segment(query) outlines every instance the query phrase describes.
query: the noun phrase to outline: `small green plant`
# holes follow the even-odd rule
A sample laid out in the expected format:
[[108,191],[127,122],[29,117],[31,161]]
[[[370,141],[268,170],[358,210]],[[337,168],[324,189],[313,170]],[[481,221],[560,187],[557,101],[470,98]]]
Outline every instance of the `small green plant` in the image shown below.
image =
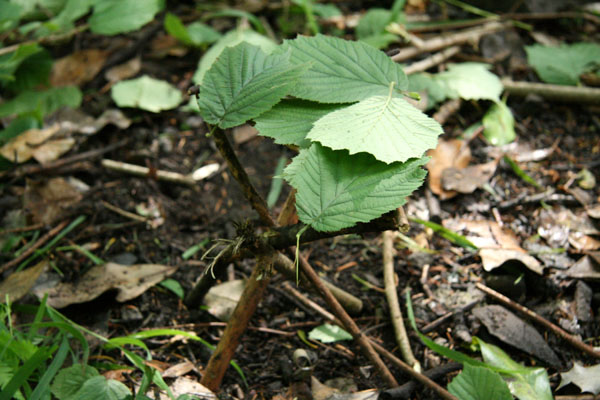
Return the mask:
[[273,138],[276,143],[297,146],[300,152],[284,171],[283,176],[296,190],[296,207],[300,221],[318,231],[335,231],[352,226],[359,222],[368,222],[404,204],[406,197],[422,184],[426,172],[420,167],[428,161],[423,152],[436,146],[438,135],[443,132],[439,124],[409,104],[404,97],[409,84],[402,68],[383,53],[363,43],[319,35],[286,41],[269,54],[246,42],[225,49],[203,77],[198,102],[202,117],[215,129],[227,129],[253,120],[260,134]]

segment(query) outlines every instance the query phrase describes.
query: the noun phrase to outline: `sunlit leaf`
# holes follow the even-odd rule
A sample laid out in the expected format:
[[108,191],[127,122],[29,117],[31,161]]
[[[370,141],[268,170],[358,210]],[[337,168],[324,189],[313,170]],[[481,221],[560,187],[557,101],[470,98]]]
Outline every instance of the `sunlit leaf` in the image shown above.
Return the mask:
[[103,0],[95,2],[93,12],[89,20],[90,29],[93,33],[105,35],[114,35],[133,31],[138,29],[154,19],[155,15],[164,8],[164,0]]
[[163,110],[170,109],[177,107],[181,101],[182,97],[181,92],[167,82],[155,79],[148,76],[143,76],[139,78],[119,82],[112,87],[111,96],[115,102],[120,107],[134,107],[153,112],[159,112]]
[[508,387],[499,374],[483,367],[473,366],[465,363],[463,371],[448,385],[448,391],[457,397],[462,400],[486,400],[490,399],[499,400],[512,400],[513,398]]

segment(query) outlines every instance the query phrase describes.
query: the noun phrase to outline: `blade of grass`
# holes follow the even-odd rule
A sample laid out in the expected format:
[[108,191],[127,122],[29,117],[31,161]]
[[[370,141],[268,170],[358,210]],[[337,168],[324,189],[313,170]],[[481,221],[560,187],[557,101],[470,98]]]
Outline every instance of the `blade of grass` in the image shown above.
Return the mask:
[[524,181],[534,186],[539,189],[543,189],[543,187],[535,180],[519,167],[517,163],[509,157],[505,155],[503,159],[511,168],[516,175]]
[[421,224],[431,229],[438,234],[453,243],[468,249],[474,250],[478,250],[478,247],[475,245],[465,237],[442,226],[436,223],[430,221],[426,221],[416,218],[409,217],[410,221]]
[[76,244],[72,244],[74,245],[57,247],[56,250],[61,251],[69,251],[74,250],[87,257],[96,265],[100,265],[105,264],[105,261],[98,257],[88,250]]
[[32,261],[36,259],[47,252],[59,241],[76,227],[86,220],[86,216],[81,215],[72,222],[56,236],[45,246],[34,253],[17,267],[16,271],[19,271],[28,265]]
[[184,260],[188,260],[190,258],[199,251],[205,248],[206,245],[210,242],[210,238],[206,238],[199,243],[192,246],[183,252],[182,256],[183,261]]
[[59,349],[54,355],[52,361],[40,379],[31,395],[30,400],[39,400],[47,397],[50,392],[49,388],[51,381],[62,366],[69,350],[69,344],[67,336],[63,335]]
[[19,388],[24,385],[33,372],[41,366],[52,354],[52,350],[47,347],[40,347],[17,371],[0,393],[0,400],[11,400]]

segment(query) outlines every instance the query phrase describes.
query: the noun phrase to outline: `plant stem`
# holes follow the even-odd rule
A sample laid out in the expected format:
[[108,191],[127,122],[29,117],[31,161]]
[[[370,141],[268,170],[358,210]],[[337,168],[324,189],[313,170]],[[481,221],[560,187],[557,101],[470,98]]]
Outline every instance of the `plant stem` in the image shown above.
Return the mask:
[[246,198],[258,214],[262,222],[269,227],[273,227],[277,224],[270,214],[265,200],[260,196],[250,181],[248,176],[238,159],[224,131],[218,128],[215,128],[213,134],[214,141],[218,149],[228,165],[230,171],[241,187]]
[[247,328],[248,324],[258,305],[270,280],[270,272],[273,266],[275,255],[275,251],[271,250],[257,256],[256,264],[249,279],[247,281],[246,286],[221,338],[206,367],[201,383],[212,391],[217,392],[234,353],[238,346],[241,338]]

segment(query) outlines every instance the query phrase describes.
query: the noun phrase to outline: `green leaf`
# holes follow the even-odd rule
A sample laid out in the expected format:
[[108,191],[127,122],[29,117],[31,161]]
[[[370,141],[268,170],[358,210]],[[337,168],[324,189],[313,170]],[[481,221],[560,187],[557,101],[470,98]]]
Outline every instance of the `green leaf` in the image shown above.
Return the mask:
[[165,17],[164,24],[165,29],[169,35],[170,35],[187,45],[191,45],[192,41],[186,28],[180,19],[175,15],[171,13],[167,13]]
[[112,87],[111,93],[111,97],[119,107],[133,107],[157,113],[163,110],[172,109],[178,106],[182,99],[180,91],[165,81],[159,80],[147,76],[143,76],[139,78],[119,82]]
[[190,24],[186,27],[190,38],[192,42],[195,46],[202,46],[207,44],[214,43],[222,37],[221,33],[220,33],[209,26],[200,22],[195,22]]
[[298,84],[291,93],[295,97],[326,103],[345,103],[359,101],[375,95],[388,95],[390,83],[395,82],[397,91],[406,90],[408,83],[407,78],[399,65],[394,62],[384,53],[364,43],[348,41],[338,38],[321,35],[314,37],[299,37],[295,40],[287,41],[282,45],[282,50],[292,49],[291,61],[296,64],[310,63],[310,68],[301,78]]
[[29,358],[19,368],[8,383],[4,386],[0,392],[0,400],[10,400],[20,387],[25,384],[28,379],[35,370],[41,367],[52,354],[52,350],[46,347],[39,347],[35,353]]
[[336,150],[347,149],[352,154],[362,152],[368,152],[381,161],[388,163],[399,161],[403,162],[411,158],[422,156],[426,150],[437,147],[437,136],[444,131],[437,122],[420,111],[401,98],[388,96],[372,96],[358,103],[330,113],[316,121],[307,138],[313,141],[317,141],[326,146]]
[[484,126],[483,136],[493,145],[500,146],[510,143],[516,139],[516,133],[514,127],[514,118],[511,111],[504,102],[498,101],[491,106],[484,116],[482,122]]
[[526,172],[522,170],[516,162],[509,157],[510,156],[504,155],[503,159],[511,168],[516,175],[524,181],[534,186],[539,189],[543,188],[542,187],[536,180],[529,176]]
[[14,119],[5,129],[0,131],[0,146],[2,146],[11,139],[17,136],[23,132],[30,129],[39,129],[40,127],[38,120],[33,117],[29,116],[25,116]]
[[53,60],[50,54],[47,50],[43,49],[43,50],[32,55],[24,60],[17,69],[14,74],[14,81],[10,82],[6,85],[7,89],[8,89],[15,93],[33,89],[39,85],[47,84],[49,75],[52,68]]
[[342,12],[338,7],[333,4],[325,4],[313,3],[312,6],[314,14],[319,16],[323,18],[330,18],[338,16],[342,16]]
[[12,115],[21,115],[29,113],[35,114],[40,119],[62,107],[78,108],[81,103],[82,95],[79,89],[73,86],[67,86],[65,87],[58,87],[49,89],[45,91],[26,91],[21,93],[10,101],[0,104],[0,118]]
[[437,74],[435,78],[440,84],[445,86],[450,97],[458,97],[469,100],[487,100],[498,101],[503,89],[500,79],[494,74],[489,71],[490,66],[482,63],[470,63],[454,64],[450,65],[448,71]]
[[475,337],[472,342],[479,346],[485,363],[494,368],[501,369],[506,378],[510,390],[512,394],[521,400],[552,400],[553,398],[547,373],[543,368],[526,367],[514,361],[502,350],[496,346],[484,342],[480,339]]
[[159,285],[169,290],[181,299],[183,299],[185,294],[184,295],[184,290],[180,283],[173,279],[169,278],[160,282]]
[[374,159],[371,155],[364,153],[349,155],[347,151],[335,151],[315,143],[307,150],[302,150],[284,172],[284,177],[297,190],[296,205],[300,220],[319,231],[333,231],[352,226],[358,222],[367,222],[404,204],[407,197],[422,184],[426,172],[420,167],[427,162],[427,158],[415,159],[402,163],[385,164]]
[[369,36],[360,40],[360,41],[369,45],[377,49],[381,49],[386,48],[392,43],[399,41],[399,37],[391,33],[386,32],[378,34]]
[[194,83],[201,84],[204,76],[226,47],[233,47],[242,42],[247,42],[256,46],[259,46],[264,53],[269,54],[276,48],[275,42],[268,38],[251,30],[243,29],[236,29],[226,34],[213,45],[203,56],[200,60],[198,67],[193,77]]
[[73,397],[67,400],[84,399],[92,399],[115,400],[124,400],[127,396],[131,395],[131,391],[124,384],[113,379],[106,379],[103,375],[92,377],[86,380],[81,388]]
[[95,2],[93,12],[89,20],[90,30],[94,33],[106,35],[114,35],[133,31],[138,29],[154,19],[155,15],[164,8],[164,0],[103,0]]
[[309,338],[313,340],[317,340],[323,343],[330,343],[345,340],[351,340],[353,339],[350,333],[336,325],[328,324],[324,324],[312,329],[309,333]]
[[228,47],[222,53],[217,61],[204,77],[198,102],[200,112],[205,121],[212,124],[217,124],[224,129],[239,125],[255,117],[268,110],[287,94],[296,83],[299,75],[305,70],[305,66],[297,66],[289,63],[289,52],[285,54],[267,55],[256,46],[243,42],[232,48]]
[[474,250],[478,250],[478,247],[466,238],[434,222],[422,220],[417,218],[410,218],[411,221],[421,224],[431,229],[438,234],[451,242],[466,248]]
[[528,58],[528,63],[535,69],[541,80],[548,83],[566,85],[577,85],[579,82],[579,76],[583,73],[598,67],[600,64],[600,45],[593,43],[576,43],[571,45],[563,44],[559,47],[538,45],[528,46],[525,47]]
[[463,370],[448,386],[448,391],[457,397],[461,400],[486,400],[490,399],[499,400],[512,400],[513,398],[508,387],[499,374],[486,368],[465,364]]
[[0,9],[3,11],[0,15],[0,33],[15,28],[19,22],[22,9],[21,5],[15,3],[10,1],[4,0],[0,0]]
[[49,21],[50,24],[57,26],[60,30],[65,31],[73,28],[75,21],[88,13],[93,5],[98,0],[66,0],[62,9],[58,15]]
[[386,27],[391,21],[392,13],[388,10],[380,8],[371,8],[361,17],[355,31],[358,39],[362,40],[375,35],[379,35],[384,32]]
[[454,94],[446,86],[438,81],[434,75],[427,73],[415,73],[408,76],[409,82],[408,90],[416,92],[427,92],[427,110]]
[[255,127],[261,135],[275,139],[275,143],[296,145],[303,148],[309,147],[311,142],[306,140],[306,136],[318,119],[331,112],[340,109],[342,106],[335,104],[321,104],[298,99],[292,99],[288,100],[283,100],[268,111],[254,119],[256,123]]
[[15,72],[24,61],[31,56],[43,50],[38,44],[26,44],[25,45],[21,45],[13,52],[0,56],[0,83],[10,82],[15,80]]

